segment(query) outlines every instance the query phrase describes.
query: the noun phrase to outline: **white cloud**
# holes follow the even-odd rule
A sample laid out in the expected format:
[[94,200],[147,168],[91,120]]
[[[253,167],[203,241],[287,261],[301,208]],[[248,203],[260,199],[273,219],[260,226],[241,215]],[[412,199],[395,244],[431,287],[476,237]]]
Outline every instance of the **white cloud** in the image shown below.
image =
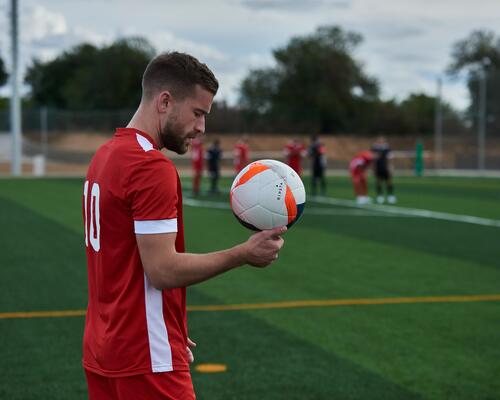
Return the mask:
[[[45,60],[52,58],[61,51],[83,41],[99,44],[109,43],[118,37],[134,34],[144,36],[150,40],[158,51],[174,49],[192,53],[214,70],[222,85],[218,97],[235,101],[239,85],[249,69],[273,65],[272,50],[285,45],[292,36],[311,34],[319,25],[339,25],[348,30],[362,33],[365,40],[354,55],[364,63],[366,72],[379,80],[385,97],[406,97],[410,92],[425,91],[429,94],[435,94],[435,81],[450,61],[451,46],[455,42],[466,37],[472,30],[482,28],[499,30],[500,1],[496,0],[481,0],[477,2],[466,0],[386,0],[382,3],[374,0],[225,0],[186,0],[182,2],[111,0],[105,2],[82,0],[22,0],[21,15],[22,58],[26,64],[35,55]],[[452,103],[463,108],[466,90],[461,81],[448,90]],[[0,45],[4,59],[8,65],[8,29],[0,31]],[[9,26],[4,12],[0,17],[0,26]]]
[[68,26],[65,18],[61,13],[53,12],[39,5],[34,5],[36,6],[27,8],[27,12],[25,14],[21,14],[20,23],[22,27],[22,38],[27,41],[42,39],[47,36],[62,35],[68,33]]
[[268,53],[261,54],[257,53],[252,53],[250,54],[233,58],[231,62],[213,66],[213,70],[220,82],[220,87],[217,99],[225,101],[232,105],[236,104],[239,96],[239,89],[244,78],[246,77],[250,70],[254,69],[270,67],[275,65],[273,57]]
[[39,58],[46,61],[54,57],[62,51],[82,42],[87,42],[95,44],[102,44],[106,42],[106,37],[92,30],[77,25],[69,27],[66,17],[62,14],[43,7],[39,5],[27,6],[25,12],[22,16],[20,22],[22,28],[20,32],[20,39],[26,54],[35,54]]
[[310,11],[315,8],[323,6],[344,7],[350,6],[351,1],[347,0],[235,0],[235,2],[254,10],[279,10],[283,12],[299,12]]
[[203,43],[199,43],[178,37],[171,32],[167,31],[153,33],[151,36],[152,43],[157,51],[161,52],[171,50],[175,50],[189,53],[201,60],[211,60],[209,61],[220,63],[229,61],[229,56],[220,51],[215,47]]

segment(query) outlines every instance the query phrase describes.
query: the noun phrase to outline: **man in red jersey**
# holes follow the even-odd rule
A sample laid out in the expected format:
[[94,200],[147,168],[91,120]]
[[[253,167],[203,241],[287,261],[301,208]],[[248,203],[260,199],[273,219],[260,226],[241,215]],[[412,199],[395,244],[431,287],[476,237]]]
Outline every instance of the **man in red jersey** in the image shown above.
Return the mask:
[[234,159],[235,173],[238,174],[249,162],[249,149],[248,140],[246,135],[243,135],[238,141],[235,145],[233,153]]
[[357,154],[351,161],[349,167],[356,197],[357,204],[367,204],[371,203],[371,199],[368,195],[368,188],[366,176],[367,171],[373,159],[372,153],[369,151],[364,151]]
[[83,361],[90,400],[113,399],[195,399],[189,368],[194,356],[189,348],[196,345],[188,338],[186,315],[186,286],[201,282],[219,274],[245,264],[264,267],[274,262],[283,243],[282,235],[286,227],[254,234],[245,242],[225,250],[204,254],[185,254],[182,208],[182,194],[180,180],[174,164],[160,152],[163,147],[183,155],[195,137],[204,133],[206,117],[218,88],[218,82],[207,66],[187,54],[174,52],[159,55],[148,64],[142,79],[142,98],[137,110],[126,128],[118,128],[113,138],[98,149],[89,167],[83,190],[83,213],[88,272],[88,304],[83,342]]
[[306,155],[306,150],[304,144],[297,138],[295,138],[285,145],[284,152],[287,164],[300,176],[302,172],[302,165],[301,167],[303,157]]
[[192,164],[193,172],[193,181],[192,186],[193,195],[198,196],[200,189],[201,178],[203,173],[204,157],[204,152],[203,141],[202,137],[197,137],[192,140],[191,146]]

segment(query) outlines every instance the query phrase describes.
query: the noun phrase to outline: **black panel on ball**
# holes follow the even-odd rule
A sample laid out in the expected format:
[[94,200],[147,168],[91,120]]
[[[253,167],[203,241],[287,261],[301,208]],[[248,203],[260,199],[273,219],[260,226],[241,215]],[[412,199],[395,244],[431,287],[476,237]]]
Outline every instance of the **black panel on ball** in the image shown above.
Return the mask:
[[303,204],[297,204],[297,214],[295,219],[287,225],[287,228],[289,228],[293,226],[298,220],[301,216],[303,212],[305,207],[305,203],[301,203]]
[[247,228],[254,231],[261,231],[261,230],[250,224],[246,222],[241,219],[233,212],[233,214],[240,223]]

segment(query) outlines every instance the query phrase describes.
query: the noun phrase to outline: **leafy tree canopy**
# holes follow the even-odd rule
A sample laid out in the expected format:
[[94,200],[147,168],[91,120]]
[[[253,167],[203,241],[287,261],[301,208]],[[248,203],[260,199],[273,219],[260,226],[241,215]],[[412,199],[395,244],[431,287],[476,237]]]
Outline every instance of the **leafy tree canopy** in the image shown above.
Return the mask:
[[292,124],[302,126],[306,129],[322,132],[351,129],[357,110],[363,102],[378,97],[378,85],[376,80],[364,74],[362,64],[353,58],[353,52],[363,39],[360,34],[347,32],[336,26],[319,27],[313,34],[294,38],[284,47],[276,49],[273,53],[277,67],[250,71],[242,83],[240,94],[240,106],[259,117],[264,115],[278,117]]
[[99,48],[91,44],[81,44],[63,53],[49,63],[34,59],[26,74],[26,81],[31,87],[31,96],[34,103],[41,106],[49,106],[66,109],[109,109],[132,108],[136,106],[140,100],[141,92],[141,78],[146,65],[156,52],[147,40],[138,37],[121,39],[108,46]]
[[487,66],[491,65],[497,68],[500,68],[500,38],[496,37],[495,33],[491,31],[486,31],[478,30],[473,32],[466,38],[458,41],[453,45],[452,52],[452,61],[448,67],[449,73],[456,73],[463,70],[477,69],[478,66]]
[[0,87],[4,85],[7,82],[8,76],[7,72],[6,72],[4,63],[2,58],[0,56]]

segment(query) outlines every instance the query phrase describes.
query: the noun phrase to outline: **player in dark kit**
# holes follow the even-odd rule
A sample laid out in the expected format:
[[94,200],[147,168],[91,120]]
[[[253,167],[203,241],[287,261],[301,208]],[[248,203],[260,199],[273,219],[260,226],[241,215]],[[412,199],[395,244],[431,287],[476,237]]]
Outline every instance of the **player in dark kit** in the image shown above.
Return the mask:
[[311,172],[311,182],[312,196],[316,195],[317,181],[320,181],[321,188],[321,192],[324,196],[326,193],[326,181],[325,177],[326,161],[326,147],[322,144],[317,136],[313,136],[311,145],[308,152],[311,159],[312,174]]
[[210,193],[218,193],[218,181],[220,174],[220,161],[222,157],[222,151],[220,147],[220,143],[219,139],[215,139],[212,144],[209,148],[206,153],[207,165],[210,177],[211,183]]
[[374,172],[376,180],[377,203],[383,203],[385,199],[383,192],[383,185],[387,186],[386,187],[387,199],[388,203],[392,204],[396,203],[397,200],[394,194],[394,189],[392,181],[392,176],[389,165],[390,153],[390,147],[385,138],[383,137],[378,137],[372,147],[372,152],[375,156],[374,163]]

